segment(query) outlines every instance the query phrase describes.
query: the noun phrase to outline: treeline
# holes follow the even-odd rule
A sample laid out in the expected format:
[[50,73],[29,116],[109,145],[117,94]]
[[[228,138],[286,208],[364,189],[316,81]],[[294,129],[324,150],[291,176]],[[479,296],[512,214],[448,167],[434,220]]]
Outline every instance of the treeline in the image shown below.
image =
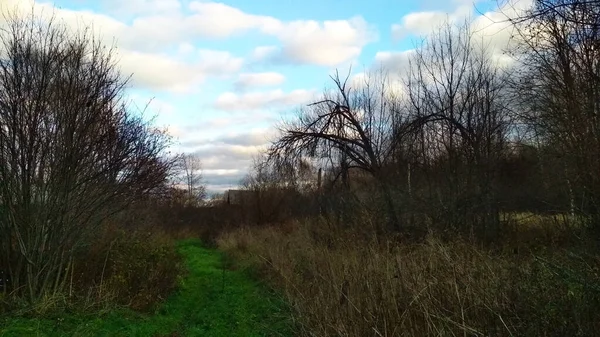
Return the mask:
[[[337,75],[333,77],[334,88],[324,93],[321,101],[299,109],[297,116],[282,126],[280,135],[246,180],[249,189],[263,190],[262,207],[296,212],[298,216],[326,215],[341,223],[354,223],[359,212],[366,212],[378,231],[423,232],[433,229],[463,233],[478,239],[490,240],[497,237],[507,216],[520,212],[564,214],[566,220],[600,230],[599,207],[600,193],[600,3],[575,1],[536,1],[533,8],[506,19],[514,33],[503,58],[510,55],[510,62],[502,62],[482,40],[477,38],[476,29],[470,22],[459,25],[446,23],[429,36],[410,57],[410,64],[405,73],[371,72],[359,81]],[[299,210],[297,199],[288,197],[303,190],[305,200]],[[289,200],[284,206],[274,194],[284,191]],[[264,211],[260,218],[265,221],[277,221],[273,216],[267,220]]]

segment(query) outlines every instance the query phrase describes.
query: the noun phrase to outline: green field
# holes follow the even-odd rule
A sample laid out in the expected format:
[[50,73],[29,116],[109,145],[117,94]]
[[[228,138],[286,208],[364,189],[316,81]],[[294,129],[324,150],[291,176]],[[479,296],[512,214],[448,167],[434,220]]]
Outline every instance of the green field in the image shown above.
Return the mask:
[[223,255],[215,250],[204,248],[198,240],[186,240],[179,243],[179,251],[185,259],[188,273],[182,278],[178,290],[152,314],[140,314],[127,309],[115,310],[100,316],[75,314],[65,314],[52,318],[25,318],[5,317],[0,319],[0,336],[208,336],[291,336],[290,321],[283,302],[242,271],[224,268]]

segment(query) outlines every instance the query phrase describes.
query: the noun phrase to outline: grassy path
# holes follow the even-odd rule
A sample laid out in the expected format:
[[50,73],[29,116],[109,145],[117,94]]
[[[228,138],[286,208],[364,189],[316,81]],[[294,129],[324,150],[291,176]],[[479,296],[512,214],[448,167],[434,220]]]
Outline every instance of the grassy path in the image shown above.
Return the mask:
[[194,336],[291,336],[286,312],[282,310],[283,304],[265,291],[258,283],[248,278],[243,272],[223,269],[223,257],[219,252],[202,247],[198,240],[186,240],[179,243],[179,250],[186,260],[188,273],[182,281],[177,293],[173,295],[152,315],[137,314],[129,310],[116,310],[100,317],[81,315],[65,315],[52,319],[31,319],[9,318],[0,319],[0,336]]

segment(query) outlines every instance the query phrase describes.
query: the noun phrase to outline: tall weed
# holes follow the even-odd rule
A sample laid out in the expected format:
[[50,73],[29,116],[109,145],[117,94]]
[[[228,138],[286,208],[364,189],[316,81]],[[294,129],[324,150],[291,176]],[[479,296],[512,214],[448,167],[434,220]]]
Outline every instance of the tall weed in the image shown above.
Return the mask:
[[461,239],[441,240],[431,233],[422,242],[399,242],[395,239],[365,235],[355,230],[323,230],[323,223],[313,222],[291,223],[281,227],[239,229],[225,234],[218,240],[219,246],[235,258],[254,264],[273,285],[285,292],[305,336],[546,336],[590,336],[600,329],[600,314],[594,309],[600,305],[598,268],[600,261],[590,256],[566,255],[566,250],[500,249],[483,248]]

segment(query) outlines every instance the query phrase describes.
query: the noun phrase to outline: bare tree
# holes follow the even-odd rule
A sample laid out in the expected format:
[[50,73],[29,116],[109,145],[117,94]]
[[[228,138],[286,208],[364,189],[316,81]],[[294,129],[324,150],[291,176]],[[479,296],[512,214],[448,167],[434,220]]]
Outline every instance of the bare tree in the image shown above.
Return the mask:
[[498,164],[503,155],[511,122],[506,96],[507,74],[503,73],[492,61],[484,46],[472,41],[472,33],[468,23],[458,26],[446,23],[427,39],[412,59],[407,84],[411,108],[417,116],[425,121],[421,136],[422,166],[437,166],[435,176],[429,176],[436,181],[430,184],[430,201],[440,212],[436,222],[445,222],[452,225],[470,224],[473,229],[496,232],[499,220],[499,213],[495,195]]
[[183,154],[178,157],[178,162],[176,167],[178,180],[186,191],[187,199],[186,203],[193,206],[198,206],[206,196],[206,188],[204,184],[201,171],[202,169],[202,164],[200,158],[195,154]]
[[[534,0],[532,6],[521,14],[514,16],[507,16],[508,20],[514,24],[519,25],[536,20],[544,19],[550,17],[555,17],[567,23],[577,25],[598,25],[600,18],[600,13],[597,8],[600,8],[600,0]],[[519,8],[518,0],[505,0],[507,1],[497,0],[498,8]]]
[[515,97],[520,100],[523,110],[522,119],[530,125],[536,140],[546,148],[558,161],[561,168],[555,176],[568,196],[571,213],[577,213],[591,218],[591,223],[596,224],[600,223],[600,180],[598,173],[600,160],[600,1],[565,1],[536,1],[535,6],[515,23],[521,44],[515,54],[519,56],[521,68],[515,87],[517,91]]
[[162,155],[169,143],[169,138],[138,115],[130,112],[123,96],[127,81],[117,72],[111,50],[92,37],[91,31],[72,32],[53,18],[31,16],[21,18],[16,15],[7,17],[8,25],[0,31],[0,47],[4,56],[0,61],[0,220],[2,263],[8,267],[14,292],[28,295],[30,302],[60,292],[67,279],[73,255],[95,232],[96,228],[108,217],[125,208],[132,202],[164,183],[171,165]]
[[273,161],[264,153],[259,153],[253,160],[253,164],[249,172],[241,181],[243,191],[236,191],[240,197],[246,200],[241,200],[243,216],[249,221],[257,224],[274,223],[278,221],[284,221],[292,214],[298,214],[301,209],[305,210],[310,205],[304,205],[299,199],[302,192],[309,192],[314,188],[310,163],[306,162],[297,162],[297,166],[281,161]]
[[283,158],[287,161],[300,161],[309,158],[322,161],[330,159],[332,166],[340,168],[338,176],[342,176],[342,181],[347,184],[348,170],[359,170],[373,177],[383,193],[388,210],[390,224],[397,229],[400,229],[399,211],[394,203],[391,187],[384,170],[396,157],[396,153],[407,135],[411,133],[417,123],[411,120],[403,113],[401,101],[392,87],[389,77],[385,73],[381,72],[369,77],[353,89],[348,82],[349,76],[342,80],[337,73],[332,79],[335,85],[335,92],[325,92],[323,99],[299,111],[298,118],[283,127],[282,136],[271,146],[269,154],[271,158]]

